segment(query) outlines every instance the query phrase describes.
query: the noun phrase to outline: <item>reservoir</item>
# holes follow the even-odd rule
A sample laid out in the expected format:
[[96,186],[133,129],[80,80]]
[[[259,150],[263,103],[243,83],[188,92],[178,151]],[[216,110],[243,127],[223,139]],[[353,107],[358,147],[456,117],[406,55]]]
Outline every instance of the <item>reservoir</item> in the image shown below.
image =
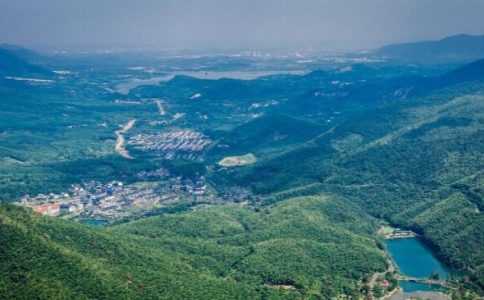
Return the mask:
[[440,279],[445,280],[450,270],[435,257],[432,251],[417,238],[404,238],[400,239],[392,239],[387,241],[387,249],[390,255],[402,273],[407,276],[419,278],[428,278],[434,272],[438,272],[440,275]]
[[[441,280],[445,280],[452,270],[439,261],[435,256],[432,251],[417,238],[404,238],[400,239],[392,239],[387,241],[387,250],[400,271],[403,274],[410,277],[421,278],[429,278],[433,273],[438,272]],[[404,281],[400,281],[400,285],[405,292],[426,291],[437,291],[445,290],[445,288],[439,285],[431,285],[423,283]]]
[[211,80],[216,80],[224,78],[228,79],[247,80],[253,80],[261,77],[281,74],[292,75],[304,75],[306,71],[296,70],[291,71],[217,71],[213,72],[191,71],[186,71],[174,72],[165,76],[157,77],[153,77],[149,79],[133,79],[127,82],[121,83],[116,86],[116,92],[123,94],[128,94],[130,90],[143,85],[158,85],[162,82],[168,82],[176,76],[178,75],[182,75],[200,79]]

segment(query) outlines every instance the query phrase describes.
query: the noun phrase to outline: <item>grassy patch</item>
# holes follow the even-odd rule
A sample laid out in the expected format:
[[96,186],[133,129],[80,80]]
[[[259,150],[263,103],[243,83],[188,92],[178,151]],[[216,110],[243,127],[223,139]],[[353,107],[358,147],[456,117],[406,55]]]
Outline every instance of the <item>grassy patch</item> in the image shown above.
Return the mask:
[[390,226],[386,225],[385,227],[384,225],[383,234],[387,235],[385,234],[390,234],[394,232],[395,228],[394,228]]

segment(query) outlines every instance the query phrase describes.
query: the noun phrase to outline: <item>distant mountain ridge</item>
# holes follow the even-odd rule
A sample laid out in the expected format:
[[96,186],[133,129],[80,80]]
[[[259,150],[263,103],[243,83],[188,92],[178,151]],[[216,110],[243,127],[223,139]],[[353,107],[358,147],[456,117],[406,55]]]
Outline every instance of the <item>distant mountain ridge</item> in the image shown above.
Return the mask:
[[3,44],[0,44],[0,49],[6,50],[11,52],[13,54],[22,59],[26,60],[30,62],[40,60],[42,59],[42,56],[24,47],[18,45],[14,45],[5,43],[1,43]]
[[373,54],[385,56],[391,59],[402,59],[412,61],[423,61],[428,60],[435,61],[445,59],[455,61],[470,61],[484,58],[484,35],[476,36],[464,34],[460,34],[442,39],[437,41],[427,41],[407,43],[395,44],[382,47],[373,51]]
[[[43,67],[31,63],[25,59],[21,57],[14,51],[2,48],[3,44],[0,48],[0,76],[3,77],[7,76],[16,77],[40,77],[42,78],[51,77],[55,74],[49,70]],[[20,52],[25,54],[24,50],[19,50]]]
[[459,81],[479,80],[484,78],[484,58],[474,62],[466,65],[460,68],[453,70],[440,78],[445,79],[458,82]]
[[409,92],[408,96],[412,96],[421,94],[447,87],[462,83],[475,81],[480,80],[484,80],[484,58],[474,62],[463,66],[447,73],[439,77],[433,78],[425,78],[418,82],[416,82]]

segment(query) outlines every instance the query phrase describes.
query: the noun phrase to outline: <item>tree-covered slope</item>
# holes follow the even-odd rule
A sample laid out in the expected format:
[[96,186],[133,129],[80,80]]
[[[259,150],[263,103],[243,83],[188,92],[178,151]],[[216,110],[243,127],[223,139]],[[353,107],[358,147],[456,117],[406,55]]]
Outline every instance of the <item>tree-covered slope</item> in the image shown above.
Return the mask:
[[464,268],[474,268],[484,265],[484,254],[481,250],[484,243],[483,189],[484,179],[482,172],[484,165],[484,97],[481,92],[483,86],[481,81],[471,81],[464,84],[448,88],[424,97],[399,101],[343,123],[296,150],[233,174],[239,184],[247,184],[260,193],[277,193],[269,199],[268,203],[290,197],[321,192],[330,192],[343,195],[362,206],[372,215],[385,218],[400,226],[409,227],[421,234],[443,259],[455,267]]
[[406,96],[414,96],[432,92],[433,91],[454,85],[475,81],[484,80],[484,58],[479,60],[465,65],[449,72],[441,76],[434,78],[426,78],[408,85],[406,89],[408,91]]
[[384,55],[394,59],[403,59],[415,61],[423,61],[427,60],[437,61],[445,59],[446,60],[457,60],[468,61],[478,59],[484,57],[484,36],[475,36],[463,34],[449,37],[436,41],[427,41],[389,45],[381,48],[374,51],[375,54]]
[[3,81],[3,76],[12,77],[32,77],[49,78],[55,75],[50,71],[40,66],[34,65],[19,57],[13,52],[0,47],[0,75]]
[[212,134],[215,138],[220,139],[219,142],[222,146],[214,150],[214,154],[244,154],[252,151],[258,155],[261,152],[275,152],[284,150],[292,146],[293,147],[305,142],[319,135],[326,127],[326,126],[287,115],[279,114],[273,114],[275,115],[263,116],[255,119],[249,122],[236,127],[228,132],[219,132]]
[[30,62],[43,61],[47,60],[48,58],[33,51],[28,49],[21,46],[4,43],[0,44],[0,49],[6,50],[11,52],[12,53],[16,56],[22,59]]
[[444,93],[394,104],[338,126],[307,145],[271,161],[259,165],[247,172],[239,172],[238,182],[251,185],[254,189],[264,193],[292,189],[279,194],[280,199],[290,195],[310,194],[325,191],[343,195],[366,208],[373,215],[386,218],[400,225],[410,227],[422,234],[447,261],[457,267],[474,267],[484,264],[484,254],[480,250],[484,241],[484,218],[481,212],[483,206],[482,179],[484,144],[484,96],[477,94],[465,96],[451,96],[457,91],[447,90]]
[[[321,297],[325,298],[341,294],[358,294],[362,276],[386,269],[386,258],[377,248],[378,242],[372,237],[377,224],[346,200],[335,197],[321,196],[290,200],[259,211],[235,207],[214,207],[187,213],[153,217],[107,229],[91,228],[57,219],[46,217],[12,206],[1,206],[0,211],[0,236],[2,243],[0,250],[0,292],[5,299],[240,299],[289,299]],[[294,287],[287,290],[279,286]]]

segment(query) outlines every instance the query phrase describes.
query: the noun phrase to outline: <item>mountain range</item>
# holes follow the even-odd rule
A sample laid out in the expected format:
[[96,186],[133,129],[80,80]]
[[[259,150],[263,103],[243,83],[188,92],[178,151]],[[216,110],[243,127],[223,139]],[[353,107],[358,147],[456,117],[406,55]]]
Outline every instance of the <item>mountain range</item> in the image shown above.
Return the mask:
[[452,61],[473,61],[484,57],[484,35],[476,36],[464,34],[460,34],[442,39],[437,41],[429,41],[395,44],[389,45],[375,50],[371,53],[397,60],[425,62]]
[[4,48],[4,46],[0,44],[0,76],[23,77],[25,76],[30,77],[48,78],[53,76],[55,74],[53,72],[41,66],[31,63],[23,57],[31,57],[36,54],[22,48],[10,47]]

